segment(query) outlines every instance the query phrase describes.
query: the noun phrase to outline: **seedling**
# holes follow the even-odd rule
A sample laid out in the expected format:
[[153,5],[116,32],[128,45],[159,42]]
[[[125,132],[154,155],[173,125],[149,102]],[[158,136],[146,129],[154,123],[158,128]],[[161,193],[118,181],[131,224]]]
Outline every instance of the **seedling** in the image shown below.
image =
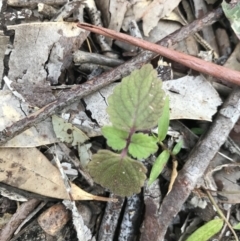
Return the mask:
[[[157,77],[157,73],[150,64],[144,65],[140,70],[133,71],[129,76],[125,77],[119,85],[114,89],[113,93],[108,99],[108,106],[107,110],[112,126],[104,126],[102,129],[103,136],[107,139],[107,144],[117,153],[107,150],[100,150],[97,154],[93,155],[93,160],[88,164],[88,169],[95,182],[100,184],[114,193],[121,196],[130,196],[134,193],[139,193],[143,185],[146,178],[146,169],[140,160],[144,159],[155,153],[158,149],[158,143],[164,139],[166,135],[169,123],[169,102],[162,88],[162,82]],[[159,116],[162,129],[159,130],[158,137],[150,135],[150,130],[158,124]],[[163,159],[168,160],[171,151],[166,150],[169,155]],[[158,174],[151,179],[157,178]],[[167,103],[164,108],[165,101]]]

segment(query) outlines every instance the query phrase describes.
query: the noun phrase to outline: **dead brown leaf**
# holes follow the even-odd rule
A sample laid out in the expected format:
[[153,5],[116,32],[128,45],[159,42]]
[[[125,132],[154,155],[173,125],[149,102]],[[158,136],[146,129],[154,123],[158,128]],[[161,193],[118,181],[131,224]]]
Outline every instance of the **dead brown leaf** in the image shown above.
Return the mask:
[[[61,199],[69,199],[69,196],[65,188],[63,181],[57,168],[51,164],[47,158],[39,151],[35,148],[9,148],[7,149],[0,149],[0,162],[1,164],[0,181],[7,184],[27,191],[36,193],[45,196]],[[95,196],[91,194],[86,192],[75,185],[76,184],[71,183],[72,195],[74,200],[94,200],[109,201],[109,198]]]
[[169,14],[173,11],[173,9],[177,7],[180,1],[178,0],[154,0],[148,7],[144,13],[143,14],[142,21],[143,19],[143,30],[145,35],[148,36],[150,31],[155,27],[160,19]]
[[172,174],[171,175],[170,183],[169,183],[167,195],[169,194],[169,193],[172,189],[172,187],[177,177],[178,173],[177,169],[178,163],[175,159],[173,162]]

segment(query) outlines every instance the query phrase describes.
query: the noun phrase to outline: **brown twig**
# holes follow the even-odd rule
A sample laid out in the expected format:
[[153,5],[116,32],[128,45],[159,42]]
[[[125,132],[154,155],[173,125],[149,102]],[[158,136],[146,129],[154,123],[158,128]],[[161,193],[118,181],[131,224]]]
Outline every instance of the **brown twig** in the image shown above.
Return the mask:
[[0,236],[0,240],[9,241],[15,231],[21,223],[29,214],[29,213],[33,211],[40,202],[40,200],[34,199],[30,199],[30,200],[22,204],[15,214],[11,217],[10,221],[1,229]]
[[86,172],[84,172],[83,168],[79,159],[74,155],[72,155],[70,154],[71,150],[63,143],[58,143],[59,147],[60,147],[64,154],[66,159],[75,166],[75,167],[82,176],[87,182],[90,186],[93,186],[94,182],[90,175]]
[[[105,86],[129,74],[135,69],[140,68],[144,64],[148,62],[153,58],[157,56],[157,54],[150,51],[142,51],[139,55],[116,68],[92,79],[86,83],[82,84],[68,92],[64,95],[60,96],[56,101],[52,102],[31,115],[28,116],[14,123],[0,132],[0,145],[5,143],[12,138],[27,129],[44,120],[48,117],[52,115],[66,106],[70,104],[75,102],[91,93],[96,91]],[[158,44],[165,46],[172,45],[192,34],[201,30],[205,26],[213,24],[222,14],[221,7],[212,12],[207,15],[202,19],[197,20],[190,24],[185,26],[169,36],[158,42]]]
[[225,224],[227,224],[228,227],[232,233],[235,239],[235,241],[239,241],[238,237],[233,227],[229,221],[225,216],[221,209],[219,207],[211,194],[211,192],[209,190],[205,190],[210,201],[212,203],[220,217],[224,220]]
[[144,192],[144,202],[145,206],[144,219],[140,230],[141,234],[141,240],[144,241],[151,241],[155,240],[155,233],[157,232],[159,225],[159,217],[158,219],[160,206],[162,199],[162,195],[160,187],[159,180],[155,180],[149,187],[146,181],[145,185]]
[[216,78],[228,81],[229,82],[240,85],[240,72],[221,66],[215,64],[210,62],[205,61],[201,59],[182,53],[150,42],[121,33],[117,32],[116,31],[93,25],[84,23],[78,23],[78,27],[89,31],[103,35],[109,37],[125,42],[132,44],[137,46],[157,53],[162,56],[166,57],[174,61],[184,65],[190,68],[205,74],[208,74]]
[[200,139],[190,154],[186,163],[181,171],[180,171],[171,191],[164,199],[160,208],[159,214],[158,231],[155,235],[154,241],[162,241],[169,225],[173,219],[181,209],[184,203],[195,186],[198,180],[204,173],[210,162],[214,157],[218,151],[220,147],[224,144],[231,130],[239,118],[240,114],[240,88],[236,88],[231,94],[226,102],[225,102],[218,115],[207,134],[200,138]]
[[125,199],[121,197],[117,197],[116,195],[112,194],[110,194],[110,197],[113,198],[118,198],[118,202],[117,203],[109,202],[106,205],[105,211],[103,216],[102,219],[98,234],[98,239],[99,241],[104,240],[113,240],[115,235],[119,220],[120,215],[122,211],[122,209]]

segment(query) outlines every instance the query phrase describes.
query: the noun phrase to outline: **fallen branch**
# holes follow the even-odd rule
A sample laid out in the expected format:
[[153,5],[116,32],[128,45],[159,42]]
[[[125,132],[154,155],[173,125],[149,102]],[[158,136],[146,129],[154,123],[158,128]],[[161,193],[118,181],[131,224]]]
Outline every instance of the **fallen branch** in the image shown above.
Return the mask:
[[240,88],[236,88],[231,94],[224,104],[220,111],[218,115],[212,124],[207,134],[202,136],[190,154],[186,163],[181,171],[180,171],[171,191],[164,199],[160,208],[159,215],[157,233],[156,231],[155,236],[152,240],[159,241],[164,240],[164,236],[166,232],[168,227],[173,219],[181,209],[184,203],[193,189],[197,183],[198,179],[202,177],[211,160],[212,160],[220,148],[226,140],[231,130],[239,118],[240,116]]
[[[44,120],[48,117],[52,115],[56,112],[86,96],[117,80],[122,78],[130,73],[135,69],[140,68],[144,64],[148,62],[152,59],[158,55],[150,51],[143,51],[137,56],[114,69],[94,78],[83,84],[73,88],[68,92],[62,95],[55,101],[50,103],[36,112],[14,123],[0,132],[0,146],[17,135],[21,133],[25,130]],[[222,14],[221,8],[220,8],[212,12],[207,15],[202,19],[197,20],[190,24],[185,26],[169,36],[158,42],[158,44],[165,46],[172,45],[182,40],[191,34],[201,30],[205,26],[213,24]]]
[[190,68],[205,74],[207,74],[219,79],[225,80],[235,84],[240,85],[240,72],[221,66],[215,64],[177,51],[168,48],[137,38],[105,28],[85,23],[78,23],[78,27],[95,33],[116,39],[121,41],[126,42],[145,49],[158,53],[158,54]]
[[[102,219],[101,224],[99,228],[98,235],[98,239],[99,241],[102,240],[109,241],[114,240],[114,236],[116,232],[118,225],[119,220],[122,210],[125,199],[121,197],[122,198],[118,198],[118,202],[117,203],[109,202],[106,205],[105,211],[103,216]],[[112,198],[116,198],[116,195],[112,194],[110,194],[111,199]]]
[[0,240],[9,241],[11,238],[13,234],[18,227],[24,220],[29,214],[29,213],[33,211],[40,202],[40,200],[34,199],[30,199],[30,200],[24,203],[18,208],[17,212],[13,215],[8,223],[1,229],[0,234]]
[[83,63],[89,63],[93,64],[104,65],[112,67],[118,66],[124,62],[123,60],[116,59],[106,56],[95,53],[89,53],[84,51],[78,50],[74,52],[73,56],[73,60],[75,65],[80,65]]

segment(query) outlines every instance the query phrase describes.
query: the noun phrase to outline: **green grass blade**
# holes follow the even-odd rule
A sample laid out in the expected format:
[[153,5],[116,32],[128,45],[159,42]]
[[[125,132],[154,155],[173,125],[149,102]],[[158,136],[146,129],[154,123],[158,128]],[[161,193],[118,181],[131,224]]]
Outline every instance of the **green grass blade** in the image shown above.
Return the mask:
[[182,147],[183,143],[183,142],[181,139],[174,147],[172,151],[173,156],[174,155],[177,155],[180,151]]
[[165,100],[165,104],[164,105],[162,114],[160,118],[159,117],[158,128],[158,138],[160,142],[164,140],[167,134],[168,129],[169,125],[170,118],[169,103],[169,97],[167,96]]
[[170,155],[169,151],[165,150],[158,156],[158,157],[154,163],[151,171],[148,183],[148,185],[151,185],[158,177],[162,171],[168,160],[170,156]]
[[208,240],[219,232],[223,226],[224,221],[221,219],[215,219],[208,222],[198,229],[191,235],[188,237],[186,241],[208,241]]

